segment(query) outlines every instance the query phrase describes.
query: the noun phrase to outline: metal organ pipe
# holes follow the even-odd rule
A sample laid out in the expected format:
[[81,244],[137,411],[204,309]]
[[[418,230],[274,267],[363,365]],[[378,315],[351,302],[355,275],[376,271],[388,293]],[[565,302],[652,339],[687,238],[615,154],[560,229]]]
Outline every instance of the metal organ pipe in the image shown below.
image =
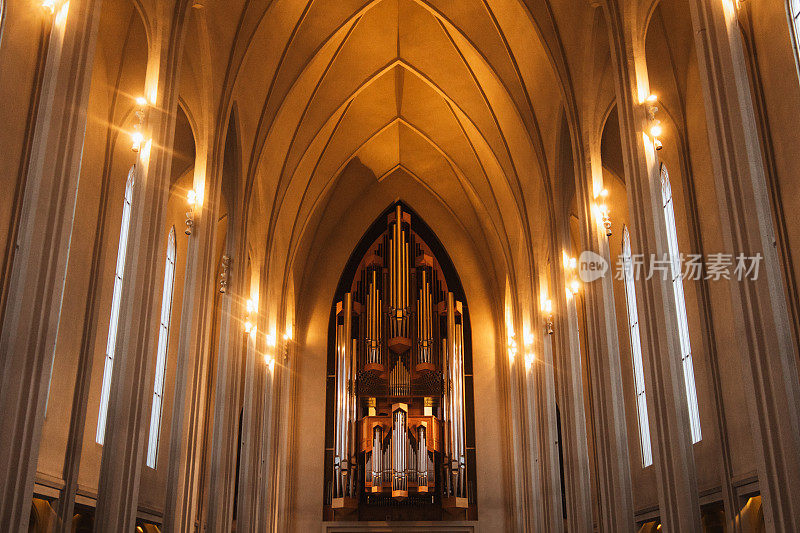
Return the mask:
[[407,417],[407,406],[404,404],[394,404],[392,411],[393,428],[392,433],[392,496],[396,498],[403,498],[408,496],[408,482],[406,469],[408,452]]
[[337,358],[336,371],[336,398],[334,468],[334,498],[349,496],[353,493],[355,474],[355,461],[351,460],[355,454],[353,434],[356,402],[352,382],[355,372],[354,366],[355,362],[354,353],[357,341],[352,339],[352,293],[346,293],[343,305],[343,324],[337,324],[336,333]]
[[334,421],[334,469],[333,492],[333,497],[336,498],[340,496],[339,485],[341,466],[341,451],[340,447],[341,417],[341,394],[342,364],[343,354],[342,346],[343,326],[338,323],[338,318],[337,316],[336,335],[335,394]]
[[366,336],[367,340],[366,344],[367,348],[367,363],[374,364],[381,364],[381,341],[380,324],[381,306],[378,289],[377,269],[373,269],[371,280],[367,294],[366,313],[367,317]]
[[456,497],[466,497],[466,458],[464,426],[464,400],[463,337],[463,328],[461,324],[456,324],[455,318],[456,304],[453,293],[449,292],[447,296],[447,332],[448,336],[447,349],[448,370],[449,416],[448,427],[450,431],[449,437],[450,443],[450,475],[452,479],[452,495]]
[[374,426],[373,431],[372,456],[372,478],[373,492],[380,492],[383,481],[383,463],[382,440],[382,435],[383,431],[381,426]]
[[417,463],[418,489],[421,491],[427,491],[428,483],[428,470],[427,461],[428,457],[427,453],[426,430],[426,425],[420,425],[417,429],[417,440],[418,444],[417,457]]

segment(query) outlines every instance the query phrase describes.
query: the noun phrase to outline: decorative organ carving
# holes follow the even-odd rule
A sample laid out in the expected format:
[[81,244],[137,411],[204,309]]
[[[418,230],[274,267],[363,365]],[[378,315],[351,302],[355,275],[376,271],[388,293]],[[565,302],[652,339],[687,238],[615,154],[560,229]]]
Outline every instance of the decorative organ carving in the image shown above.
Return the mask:
[[328,461],[326,511],[330,519],[352,519],[355,511],[363,519],[386,519],[386,509],[396,510],[395,519],[459,519],[475,517],[474,493],[466,431],[467,415],[465,373],[464,306],[448,288],[442,268],[432,250],[412,229],[411,216],[398,204],[387,217],[387,230],[372,243],[356,268],[353,280],[337,298],[334,320],[334,357],[332,387],[333,446]]

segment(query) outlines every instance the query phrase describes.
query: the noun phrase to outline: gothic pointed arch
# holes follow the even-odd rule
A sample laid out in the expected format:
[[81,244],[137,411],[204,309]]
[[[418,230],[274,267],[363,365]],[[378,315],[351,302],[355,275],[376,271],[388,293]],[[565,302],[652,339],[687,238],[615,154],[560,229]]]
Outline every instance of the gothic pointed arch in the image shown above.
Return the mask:
[[472,376],[471,331],[466,299],[458,274],[437,237],[417,213],[400,201],[383,210],[354,249],[340,277],[330,314],[328,342],[324,514],[326,519],[382,520],[389,516],[394,520],[460,520],[477,518]]

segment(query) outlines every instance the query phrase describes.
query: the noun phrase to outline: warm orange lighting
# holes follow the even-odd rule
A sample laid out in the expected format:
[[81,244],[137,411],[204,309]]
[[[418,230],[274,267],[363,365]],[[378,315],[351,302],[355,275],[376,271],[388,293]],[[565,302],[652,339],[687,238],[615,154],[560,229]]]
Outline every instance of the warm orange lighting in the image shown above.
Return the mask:
[[652,93],[647,97],[646,101],[649,103],[653,104],[657,102],[658,98],[656,94],[652,94]]
[[267,341],[267,345],[271,347],[275,347],[276,345],[276,338],[274,334],[269,334],[266,339]]
[[524,338],[525,346],[528,347],[532,345],[534,341],[534,337],[533,333],[529,332],[524,333]]
[[196,204],[197,196],[196,192],[194,189],[190,189],[187,193],[187,202],[190,206],[194,206]]
[[131,135],[131,139],[132,143],[131,146],[131,150],[136,153],[140,152],[142,142],[144,141],[144,137],[142,133],[136,129]]
[[136,98],[136,102],[138,106],[142,107],[146,106],[148,102],[147,101],[145,97],[141,96],[140,96]]
[[55,17],[54,21],[55,25],[59,27],[63,27],[66,21],[69,9],[69,2],[65,2],[59,9]]
[[548,314],[552,314],[552,302],[550,299],[546,299],[543,304],[543,311]]
[[650,129],[650,136],[655,139],[659,137],[660,137],[663,132],[663,130],[659,122],[657,121],[653,124]]
[[577,280],[573,280],[570,284],[570,290],[573,295],[578,293],[580,289],[580,282]]
[[256,308],[256,304],[255,303],[252,299],[248,299],[246,302],[246,308],[248,313],[252,313],[255,312]]
[[508,339],[508,352],[510,363],[513,364],[517,353],[517,345],[516,341],[513,336]]
[[246,320],[244,324],[244,328],[246,333],[250,333],[252,331],[253,327],[252,323],[248,320]]
[[525,364],[528,369],[532,367],[535,360],[535,356],[533,352],[527,352],[525,355]]
[[42,0],[42,8],[49,12],[51,14],[55,13],[56,1],[54,0]]

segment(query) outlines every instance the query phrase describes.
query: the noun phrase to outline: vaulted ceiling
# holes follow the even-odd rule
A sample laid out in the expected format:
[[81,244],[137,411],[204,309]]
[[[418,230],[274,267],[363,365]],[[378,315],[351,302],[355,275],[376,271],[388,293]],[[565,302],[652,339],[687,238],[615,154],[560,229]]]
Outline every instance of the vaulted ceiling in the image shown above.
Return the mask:
[[[328,209],[338,187],[346,186],[351,197],[368,187],[391,187],[393,181],[402,180],[404,188],[418,187],[436,198],[455,218],[476,245],[501,256],[507,265],[516,254],[530,261],[540,229],[547,228],[551,208],[548,192],[552,186],[565,111],[574,93],[567,56],[570,49],[579,62],[583,60],[580,43],[588,39],[580,29],[592,24],[591,8],[575,2],[549,3],[524,0],[275,0],[271,2],[208,2],[196,12],[187,39],[187,57],[207,47],[210,58],[204,68],[197,59],[189,60],[192,72],[208,71],[216,82],[205,88],[197,75],[182,83],[186,102],[200,97],[219,102],[220,118],[235,108],[251,234],[267,242],[268,254],[291,256],[322,210]],[[370,180],[347,180],[342,177],[355,167],[372,175]],[[559,17],[570,32],[558,31]]]

